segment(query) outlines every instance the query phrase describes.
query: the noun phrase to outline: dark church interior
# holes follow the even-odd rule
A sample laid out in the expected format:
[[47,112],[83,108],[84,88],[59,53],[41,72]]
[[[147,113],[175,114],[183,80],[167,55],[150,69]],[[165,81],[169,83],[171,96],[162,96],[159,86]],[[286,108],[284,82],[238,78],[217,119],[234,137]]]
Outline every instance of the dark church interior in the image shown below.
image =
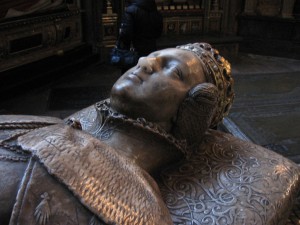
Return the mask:
[[[158,50],[192,42],[207,42],[216,48],[231,64],[234,81],[235,99],[229,114],[218,128],[242,139],[253,142],[278,153],[300,165],[300,0],[156,0],[157,8],[163,16],[163,35],[157,40]],[[55,0],[49,5],[47,0],[1,0],[0,5],[0,114],[44,115],[65,118],[73,113],[109,96],[112,85],[121,75],[121,70],[109,64],[109,55],[116,42],[120,21],[125,5],[125,1],[113,0],[104,1],[94,0]],[[300,219],[300,203],[294,207],[287,224],[300,224]]]

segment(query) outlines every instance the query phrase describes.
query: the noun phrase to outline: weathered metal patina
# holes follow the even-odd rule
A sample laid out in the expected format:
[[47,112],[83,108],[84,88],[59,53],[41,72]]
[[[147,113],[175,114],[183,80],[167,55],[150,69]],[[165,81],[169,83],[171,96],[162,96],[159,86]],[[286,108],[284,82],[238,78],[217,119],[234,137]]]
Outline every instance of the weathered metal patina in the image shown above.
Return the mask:
[[76,113],[63,121],[53,118],[22,116],[0,116],[0,187],[2,191],[0,195],[1,206],[0,211],[1,224],[87,224],[243,224],[285,224],[292,202],[299,188],[299,179],[300,171],[297,165],[282,156],[249,142],[243,141],[229,134],[213,129],[227,114],[234,98],[232,86],[233,82],[230,72],[230,64],[214,49],[207,43],[195,43],[155,52],[140,60],[138,64],[123,75],[112,88],[111,97]]

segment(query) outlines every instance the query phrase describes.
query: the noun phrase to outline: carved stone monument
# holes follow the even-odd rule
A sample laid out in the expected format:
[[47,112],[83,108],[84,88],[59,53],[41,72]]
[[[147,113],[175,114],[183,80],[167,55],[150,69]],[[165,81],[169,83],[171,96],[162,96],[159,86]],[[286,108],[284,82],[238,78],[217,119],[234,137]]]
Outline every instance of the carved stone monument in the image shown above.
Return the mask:
[[72,115],[63,121],[58,119],[41,117],[4,115],[0,116],[0,198],[1,202],[0,211],[1,224],[20,225],[36,224],[40,225],[65,223],[70,224],[211,224],[285,224],[292,202],[298,191],[300,170],[298,166],[289,160],[260,146],[239,139],[231,135],[214,129],[228,113],[234,99],[233,82],[230,64],[216,50],[206,43],[194,43],[157,51],[140,59],[137,65],[123,74],[112,88],[110,97]]

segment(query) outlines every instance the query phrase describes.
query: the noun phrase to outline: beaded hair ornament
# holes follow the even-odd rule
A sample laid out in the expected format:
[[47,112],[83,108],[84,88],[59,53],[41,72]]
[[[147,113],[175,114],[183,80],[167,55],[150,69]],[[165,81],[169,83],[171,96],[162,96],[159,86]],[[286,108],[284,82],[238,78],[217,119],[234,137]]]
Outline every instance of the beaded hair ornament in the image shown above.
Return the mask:
[[189,44],[178,46],[176,48],[193,52],[200,60],[203,67],[204,72],[207,82],[214,84],[218,90],[218,104],[214,115],[212,119],[210,127],[214,127],[218,125],[218,123],[222,121],[223,117],[227,116],[231,107],[234,98],[233,85],[233,79],[231,75],[231,67],[229,62],[219,55],[219,51],[212,48],[210,44],[206,43],[192,43],[194,44]]

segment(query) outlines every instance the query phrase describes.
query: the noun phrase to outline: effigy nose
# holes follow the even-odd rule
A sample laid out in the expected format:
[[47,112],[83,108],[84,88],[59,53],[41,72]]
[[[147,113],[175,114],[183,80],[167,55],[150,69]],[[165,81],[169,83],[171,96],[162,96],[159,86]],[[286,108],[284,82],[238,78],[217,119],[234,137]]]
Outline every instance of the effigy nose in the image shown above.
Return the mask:
[[153,58],[147,57],[141,57],[138,62],[138,66],[142,69],[142,71],[148,74],[152,74],[153,72],[154,65],[153,60]]

